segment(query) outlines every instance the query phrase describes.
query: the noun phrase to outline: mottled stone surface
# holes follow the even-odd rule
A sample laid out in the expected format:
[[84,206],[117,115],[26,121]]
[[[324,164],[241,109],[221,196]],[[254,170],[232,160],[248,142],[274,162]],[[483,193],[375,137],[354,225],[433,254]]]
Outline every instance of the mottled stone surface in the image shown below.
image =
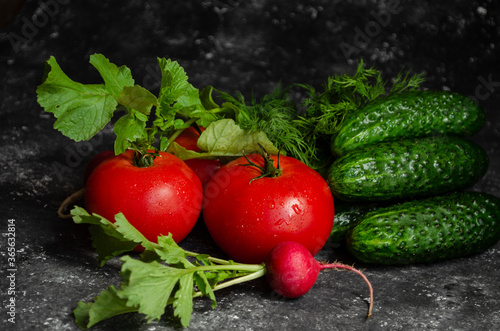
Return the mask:
[[[473,139],[482,145],[490,156],[490,168],[483,180],[473,188],[500,196],[500,63],[500,7],[497,1],[308,1],[269,0],[265,1],[122,1],[93,1],[42,0],[28,2],[14,20],[0,32],[0,234],[0,299],[0,329],[5,330],[78,330],[71,314],[79,300],[90,300],[109,284],[119,284],[117,260],[102,268],[97,268],[85,228],[58,218],[55,212],[59,203],[81,185],[84,166],[95,153],[112,147],[113,129],[108,128],[88,144],[72,142],[52,128],[54,118],[37,106],[35,90],[41,79],[45,60],[53,54],[69,76],[78,81],[92,83],[100,78],[88,63],[88,56],[99,51],[118,64],[130,67],[137,83],[154,90],[158,87],[157,56],[177,59],[186,70],[193,85],[200,87],[210,84],[229,92],[241,91],[244,95],[269,93],[280,80],[285,84],[297,82],[320,86],[329,75],[354,71],[360,59],[382,70],[386,79],[393,79],[403,67],[427,74],[426,88],[454,90],[477,99],[486,110],[487,126]],[[323,272],[313,290],[303,297],[295,300],[283,300],[271,295],[263,282],[257,281],[218,292],[218,307],[212,310],[207,300],[196,300],[190,330],[495,330],[500,329],[500,243],[482,254],[441,263],[403,267],[378,267],[355,264],[366,271],[375,288],[375,306],[373,318],[365,320],[367,291],[361,279],[346,272]],[[96,326],[94,330],[176,330],[179,326],[168,312],[164,320],[148,324],[137,314],[117,317]],[[203,228],[199,226],[182,245],[190,249],[218,253]],[[12,284],[7,264],[9,220],[15,223],[15,280]],[[355,262],[342,248],[326,247],[317,258]],[[15,325],[7,321],[10,298],[15,298]],[[7,293],[12,285],[16,295]]]

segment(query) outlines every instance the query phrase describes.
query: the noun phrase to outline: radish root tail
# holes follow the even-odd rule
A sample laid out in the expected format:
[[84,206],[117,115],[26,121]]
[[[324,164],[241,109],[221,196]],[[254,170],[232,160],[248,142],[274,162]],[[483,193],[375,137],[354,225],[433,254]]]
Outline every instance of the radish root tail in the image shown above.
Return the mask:
[[74,204],[77,201],[83,198],[84,194],[84,188],[81,188],[81,189],[73,193],[64,200],[59,207],[57,213],[60,218],[65,219],[70,218],[73,216],[71,214],[67,214],[63,213],[68,209],[69,206]]
[[363,279],[368,286],[369,287],[370,297],[369,305],[368,309],[367,318],[371,317],[372,316],[373,304],[374,301],[373,288],[370,282],[366,276],[360,271],[352,266],[347,265],[342,263],[334,262],[336,263],[325,264],[321,264],[321,270],[326,269],[345,269],[354,272],[363,278]]

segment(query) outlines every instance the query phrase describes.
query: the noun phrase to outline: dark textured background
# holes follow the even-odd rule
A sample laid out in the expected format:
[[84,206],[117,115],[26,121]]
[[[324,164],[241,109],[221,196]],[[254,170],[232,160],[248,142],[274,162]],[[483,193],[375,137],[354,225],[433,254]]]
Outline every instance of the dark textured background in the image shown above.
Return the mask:
[[[229,92],[241,91],[244,95],[269,93],[280,80],[284,84],[299,82],[319,86],[329,75],[353,72],[360,60],[383,71],[385,79],[391,80],[404,68],[426,73],[425,87],[431,89],[450,89],[470,96],[480,102],[487,114],[487,125],[474,139],[484,147],[491,159],[490,168],[484,179],[471,189],[500,195],[499,163],[500,111],[500,10],[498,1],[314,1],[134,1],[90,1],[49,0],[27,2],[15,19],[0,31],[0,203],[1,209],[0,328],[11,330],[77,330],[71,313],[79,299],[88,301],[110,284],[119,285],[118,262],[99,269],[89,245],[86,229],[56,217],[56,206],[69,194],[80,187],[85,164],[95,154],[112,146],[113,134],[109,127],[89,143],[74,143],[52,128],[54,117],[43,112],[36,102],[35,90],[41,79],[45,60],[53,54],[65,72],[77,82],[96,83],[99,78],[88,62],[89,55],[100,51],[113,62],[130,67],[137,83],[156,92],[159,76],[156,66],[156,56],[177,59],[186,70],[193,85],[200,88],[208,84]],[[257,281],[219,292],[217,309],[212,310],[206,300],[196,300],[190,330],[294,330],[443,330],[500,329],[500,284],[498,280],[500,243],[483,254],[436,264],[395,267],[356,266],[364,269],[376,289],[374,316],[365,321],[367,289],[359,278],[346,272],[323,272],[313,290],[298,300],[283,300],[270,294],[262,282]],[[8,301],[7,260],[7,221],[16,220],[16,325],[8,323],[5,305]],[[167,312],[165,319],[148,325],[140,315],[126,315],[96,325],[95,330],[175,330],[178,325]],[[182,244],[202,252],[218,252],[200,226]],[[352,261],[342,249],[326,246],[317,259]]]

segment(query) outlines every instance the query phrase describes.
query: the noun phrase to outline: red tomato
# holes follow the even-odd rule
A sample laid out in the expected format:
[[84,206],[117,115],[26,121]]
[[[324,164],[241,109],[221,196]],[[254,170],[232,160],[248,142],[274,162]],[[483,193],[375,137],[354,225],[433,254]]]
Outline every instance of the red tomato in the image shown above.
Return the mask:
[[[198,175],[201,181],[203,187],[219,168],[220,168],[221,164],[219,160],[205,159],[191,159],[183,161]],[[197,147],[197,142],[200,135],[197,130],[192,127],[189,127],[182,132],[174,141],[188,150],[192,150],[198,152],[201,150]],[[200,130],[203,132],[206,128],[200,127]]]
[[[200,135],[200,133],[193,127],[188,127],[181,132],[174,141],[180,145],[181,146],[189,150],[199,152],[200,150],[197,145],[197,141]],[[206,128],[200,127],[200,131],[203,132]]]
[[84,182],[85,184],[87,180],[90,175],[97,166],[103,161],[115,155],[113,151],[103,151],[94,156],[88,164],[85,170],[84,178]]
[[115,214],[122,212],[129,222],[135,227],[150,241],[157,242],[158,235],[167,235],[172,232],[173,239],[178,242],[185,238],[194,226],[200,214],[202,202],[202,189],[200,181],[196,175],[183,161],[171,154],[161,152],[150,167],[142,168],[133,165],[133,151],[129,150],[122,154],[108,158],[100,163],[90,175],[85,186],[85,204],[88,212],[97,214],[113,222]]
[[205,186],[208,181],[215,173],[221,166],[220,160],[206,159],[189,159],[184,161],[196,174],[199,178],[203,187]]
[[[244,157],[239,158],[222,167],[205,186],[205,197],[203,216],[205,223],[215,243],[234,260],[245,263],[262,263],[274,246],[285,241],[294,241],[304,245],[314,256],[324,246],[332,230],[334,213],[333,197],[325,180],[315,171],[296,159],[284,156],[279,156],[281,175],[273,178],[267,177],[251,180],[261,175],[261,171],[254,166],[240,166],[248,163]],[[248,156],[249,160],[262,167],[264,166],[264,160],[262,156],[256,154]],[[277,156],[272,156],[275,168],[277,166]]]

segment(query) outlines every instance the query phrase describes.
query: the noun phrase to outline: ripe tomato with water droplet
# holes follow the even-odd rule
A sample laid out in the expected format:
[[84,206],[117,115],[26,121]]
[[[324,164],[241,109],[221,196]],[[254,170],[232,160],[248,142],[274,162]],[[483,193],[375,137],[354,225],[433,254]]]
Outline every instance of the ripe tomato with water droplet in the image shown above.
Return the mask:
[[180,159],[171,154],[160,152],[151,166],[142,168],[138,167],[133,164],[134,151],[128,149],[125,153],[104,158],[91,172],[85,184],[85,203],[88,213],[95,213],[113,222],[116,214],[122,212],[130,223],[150,241],[156,242],[158,236],[172,233],[174,241],[179,242],[189,234],[198,219],[202,205],[202,188],[200,180],[192,170]]
[[[332,229],[334,214],[334,206],[332,194],[325,180],[315,171],[296,159],[285,156],[279,156],[281,175],[274,177],[265,177],[253,180],[262,174],[258,168],[251,166],[241,166],[249,163],[244,157],[238,158],[219,169],[205,187],[203,217],[208,230],[217,245],[235,261],[248,263],[262,263],[274,246],[285,241],[294,241],[304,245],[314,256],[324,246]],[[264,163],[262,156],[257,153],[247,156],[250,161],[262,167]],[[274,166],[277,167],[278,156],[272,155]]]

